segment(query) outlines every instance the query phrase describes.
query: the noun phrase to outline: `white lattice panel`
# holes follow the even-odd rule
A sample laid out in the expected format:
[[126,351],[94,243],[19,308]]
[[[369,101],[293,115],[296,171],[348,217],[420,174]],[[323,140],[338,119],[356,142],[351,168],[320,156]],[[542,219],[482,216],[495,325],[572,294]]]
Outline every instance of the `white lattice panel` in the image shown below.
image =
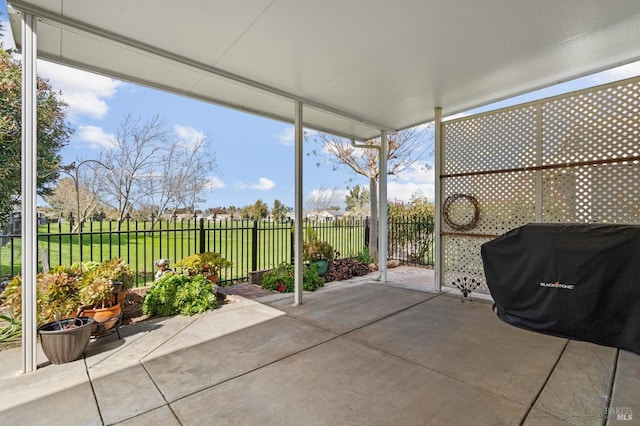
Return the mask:
[[474,279],[480,282],[480,286],[474,291],[479,292],[488,292],[486,284],[482,262],[480,255],[480,246],[490,240],[487,238],[477,238],[449,236],[444,239],[444,253],[443,253],[445,273],[443,275],[444,280],[443,285],[450,287],[454,287],[453,282],[457,279],[464,279],[465,277],[469,280]]
[[[443,223],[443,285],[450,286],[457,279],[474,279],[484,284],[478,291],[486,291],[479,246],[489,240],[482,235],[498,235],[535,220],[538,212],[543,223],[617,223],[640,224],[640,163],[636,157],[640,157],[640,78],[629,80],[513,108],[443,123],[443,175],[470,173],[464,176],[450,176],[442,178],[442,201],[452,194],[472,195],[478,202],[480,215],[477,227],[460,233]],[[449,208],[450,218],[456,223],[467,223],[474,213],[472,207],[463,200]],[[539,170],[512,170],[537,166]],[[478,172],[493,172],[488,174],[471,174]]]
[[640,223],[640,164],[636,161],[565,168],[545,171],[543,176],[543,222],[560,223],[612,223],[635,224]]
[[[519,226],[535,221],[535,172],[513,172],[509,173],[456,177],[448,178],[443,181],[443,200],[455,193],[470,195],[477,199],[480,212],[480,219],[476,228],[465,232],[469,233],[499,235]],[[469,203],[461,202],[455,202],[449,210],[449,215],[454,223],[467,223],[473,215],[473,210]],[[443,232],[454,232],[454,230],[443,224]]]
[[568,96],[542,103],[542,129],[543,165],[561,164],[629,157],[640,155],[640,131],[638,124],[640,113],[640,81],[634,80]]
[[536,106],[529,106],[522,109],[501,111],[494,114],[483,115],[473,119],[461,119],[446,123],[444,133],[445,145],[443,169],[445,174],[450,174],[524,167],[529,167],[535,165],[536,129]]

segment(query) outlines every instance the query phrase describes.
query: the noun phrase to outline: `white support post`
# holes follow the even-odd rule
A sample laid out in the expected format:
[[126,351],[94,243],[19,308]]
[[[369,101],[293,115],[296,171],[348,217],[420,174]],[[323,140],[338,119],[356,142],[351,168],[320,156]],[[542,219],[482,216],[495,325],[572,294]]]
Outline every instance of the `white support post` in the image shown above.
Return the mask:
[[441,178],[443,163],[443,159],[442,119],[442,107],[435,107],[435,149],[434,162],[435,184],[435,198],[434,202],[435,206],[434,243],[434,260],[435,280],[434,287],[436,292],[440,292],[443,275],[443,259],[442,254],[443,252],[441,230],[442,217],[441,213],[442,197],[442,182]]
[[303,103],[297,100],[295,103],[295,199],[295,207],[294,212],[295,216],[294,233],[294,261],[295,265],[294,290],[294,305],[299,305],[303,303],[303,264],[302,257],[303,235]]
[[378,190],[379,200],[379,206],[378,210],[379,216],[379,245],[378,249],[379,257],[380,279],[383,283],[387,281],[388,235],[387,192],[387,159],[388,145],[387,132],[383,130],[381,133],[381,145],[379,153],[379,186]]
[[22,248],[22,268],[21,272],[22,284],[22,373],[29,373],[37,369],[36,348],[37,339],[36,316],[36,284],[37,262],[37,215],[36,211],[37,203],[36,195],[37,181],[37,130],[36,97],[37,93],[36,78],[37,41],[36,32],[36,17],[31,14],[22,12],[22,120],[21,124],[22,162],[22,211],[21,226]]

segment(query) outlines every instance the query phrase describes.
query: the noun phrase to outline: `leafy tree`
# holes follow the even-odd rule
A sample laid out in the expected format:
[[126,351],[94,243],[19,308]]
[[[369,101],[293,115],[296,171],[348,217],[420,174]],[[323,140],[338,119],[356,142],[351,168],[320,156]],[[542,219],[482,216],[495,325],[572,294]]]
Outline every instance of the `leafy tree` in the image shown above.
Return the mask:
[[[370,213],[373,218],[377,217],[378,213],[377,207],[378,203],[377,184],[379,176],[379,151],[375,149],[362,149],[353,147],[349,140],[326,134],[316,134],[312,137],[323,144],[324,151],[330,155],[330,161],[334,164],[334,168],[343,167],[367,178],[369,182],[370,202]],[[400,131],[388,139],[387,159],[388,163],[387,171],[388,175],[397,176],[417,162],[428,153],[427,142],[432,146],[432,136],[430,139],[432,125],[426,127],[420,126]],[[378,226],[370,226],[370,242],[378,241]],[[370,253],[374,259],[378,259],[378,248],[375,244],[371,244]],[[372,147],[380,145],[380,139],[374,139],[364,143]]]
[[369,212],[370,196],[370,192],[362,186],[357,185],[349,190],[349,194],[345,196],[346,211],[347,211],[356,216],[361,217],[367,216]]
[[421,192],[417,192],[412,195],[410,201],[406,203],[389,204],[388,209],[388,217],[418,217],[433,221],[435,214],[435,205],[430,201]]
[[282,222],[287,218],[287,214],[288,210],[287,208],[280,200],[276,199],[274,202],[273,207],[271,213],[273,220],[277,222]]
[[407,203],[397,204],[390,204],[388,207],[389,226],[393,228],[393,242],[389,240],[389,248],[390,252],[395,249],[403,252],[413,261],[428,265],[433,265],[434,259],[433,245],[434,229],[435,206],[421,193],[412,194],[411,200]]
[[[20,164],[25,164],[21,160],[21,66],[11,58],[11,54],[0,43],[0,213],[0,223],[5,223],[15,206],[19,204],[21,189],[21,171]],[[37,185],[37,193],[42,196],[50,195],[53,191],[52,184],[57,180],[60,161],[60,151],[68,142],[72,132],[66,121],[65,110],[67,105],[61,100],[59,92],[55,92],[48,81],[37,77],[37,170],[38,174]]]
[[263,219],[267,217],[269,213],[268,205],[259,198],[253,205],[249,207],[249,217],[255,220]]

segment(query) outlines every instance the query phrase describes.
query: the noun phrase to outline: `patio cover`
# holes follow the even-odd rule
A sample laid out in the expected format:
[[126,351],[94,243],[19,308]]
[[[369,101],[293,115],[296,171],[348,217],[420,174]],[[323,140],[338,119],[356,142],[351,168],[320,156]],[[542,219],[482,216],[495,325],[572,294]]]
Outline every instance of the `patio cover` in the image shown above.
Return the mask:
[[[34,86],[35,56],[55,62],[296,124],[296,253],[301,254],[302,223],[302,126],[360,140],[381,136],[380,157],[386,159],[386,134],[436,119],[436,151],[439,147],[439,122],[442,117],[528,91],[640,59],[640,3],[636,0],[542,0],[534,2],[526,0],[448,0],[406,0],[399,2],[376,0],[327,1],[275,0],[220,1],[113,0],[108,2],[77,0],[10,0],[10,22],[17,47],[24,50],[23,85],[23,238],[33,243],[23,245],[23,276],[35,277],[36,247],[35,206],[35,107]],[[35,288],[24,288],[23,329],[23,372],[35,369]],[[381,221],[381,272],[385,275],[386,221]],[[380,200],[386,200],[386,161],[380,161]],[[296,303],[301,302],[301,261],[296,262]],[[381,202],[380,215],[386,218],[386,204]]]
[[[444,116],[625,63],[640,59],[640,3],[636,0],[539,0],[436,1],[432,0],[336,0],[320,1],[286,0],[209,1],[115,0],[104,2],[80,0],[8,0],[15,10],[24,10],[42,19],[38,23],[38,57],[129,81],[293,123],[295,99],[303,102],[304,126],[362,140],[379,136],[381,129],[393,131],[434,120],[434,107],[442,106]],[[17,45],[21,46],[20,17],[10,12],[11,25]]]

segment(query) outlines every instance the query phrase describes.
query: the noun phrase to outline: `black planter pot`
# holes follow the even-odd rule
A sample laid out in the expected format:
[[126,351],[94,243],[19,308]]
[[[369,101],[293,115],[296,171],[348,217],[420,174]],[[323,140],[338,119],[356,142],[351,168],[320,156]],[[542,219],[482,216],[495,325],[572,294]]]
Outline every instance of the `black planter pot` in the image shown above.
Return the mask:
[[63,319],[59,321],[55,321],[45,324],[38,329],[40,335],[42,347],[45,354],[50,361],[55,364],[60,364],[70,362],[79,358],[83,353],[90,340],[93,318],[84,317]]

